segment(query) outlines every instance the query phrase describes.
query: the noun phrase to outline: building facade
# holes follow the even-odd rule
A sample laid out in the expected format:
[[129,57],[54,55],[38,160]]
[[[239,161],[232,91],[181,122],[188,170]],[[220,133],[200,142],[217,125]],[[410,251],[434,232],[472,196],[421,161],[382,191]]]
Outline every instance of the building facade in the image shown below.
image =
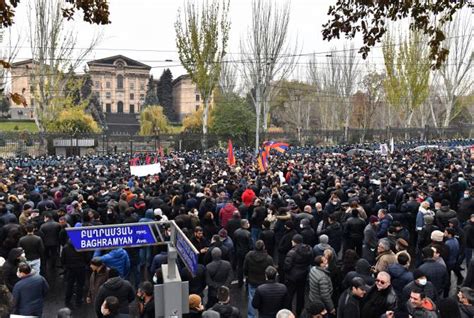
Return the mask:
[[34,74],[35,69],[36,65],[32,59],[28,59],[23,61],[12,63],[10,71],[11,73],[11,93],[18,93],[24,96],[27,103],[27,107],[20,105],[11,102],[10,109],[11,119],[33,119],[33,107],[35,102],[34,97],[34,88],[31,84],[32,80],[31,79]]
[[119,113],[132,114],[139,113],[144,101],[151,67],[122,55],[118,55],[88,62],[89,71],[93,84],[92,93],[98,96],[100,102],[104,113]]
[[201,97],[197,88],[196,84],[193,83],[190,76],[186,74],[178,77],[173,81],[173,89],[172,93],[173,97],[173,108],[176,115],[180,122],[187,116],[193,113],[198,110],[201,104]]

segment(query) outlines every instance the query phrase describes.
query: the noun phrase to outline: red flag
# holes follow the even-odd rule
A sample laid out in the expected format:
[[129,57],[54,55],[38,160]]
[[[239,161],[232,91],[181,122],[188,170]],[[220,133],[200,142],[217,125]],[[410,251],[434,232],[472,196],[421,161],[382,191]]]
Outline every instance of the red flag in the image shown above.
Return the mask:
[[160,144],[159,151],[161,158],[164,158],[164,153],[163,148]]
[[147,154],[145,160],[145,162],[148,166],[149,165],[151,161],[151,157]]
[[232,142],[229,138],[228,144],[227,157],[227,162],[229,166],[234,166],[236,163],[235,155],[234,155]]

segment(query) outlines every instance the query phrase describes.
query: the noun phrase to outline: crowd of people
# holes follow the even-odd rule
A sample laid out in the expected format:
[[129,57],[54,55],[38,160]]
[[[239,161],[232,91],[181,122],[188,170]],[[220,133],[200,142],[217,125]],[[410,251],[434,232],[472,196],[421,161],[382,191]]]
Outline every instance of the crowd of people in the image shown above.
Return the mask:
[[[224,151],[175,153],[161,160],[161,174],[138,178],[130,175],[128,156],[4,159],[0,164],[0,318],[10,314],[42,316],[51,279],[62,277],[64,288],[64,307],[57,313],[57,317],[69,317],[84,306],[93,307],[96,317],[155,317],[154,285],[163,283],[161,264],[167,263],[167,246],[120,248],[87,252],[76,251],[68,238],[67,227],[174,220],[198,250],[198,266],[194,275],[180,262],[179,267],[181,279],[189,282],[189,312],[184,317],[288,317],[389,318],[396,317],[463,318],[474,317],[474,205],[473,162],[469,148],[428,148],[424,151],[414,151],[406,145],[383,157],[380,153],[348,155],[339,148],[291,148],[287,153],[272,155],[266,172],[259,172],[252,151],[237,151],[237,164],[232,166],[227,165]],[[232,290],[245,291],[245,306],[231,298]]]

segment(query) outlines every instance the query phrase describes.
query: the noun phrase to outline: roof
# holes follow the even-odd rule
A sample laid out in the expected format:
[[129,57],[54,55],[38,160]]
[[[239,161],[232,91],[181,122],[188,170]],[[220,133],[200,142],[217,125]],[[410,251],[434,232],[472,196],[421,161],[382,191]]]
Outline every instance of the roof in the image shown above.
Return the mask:
[[138,68],[148,69],[148,70],[152,68],[150,66],[122,55],[116,55],[114,56],[108,57],[91,61],[87,62],[88,66],[95,65],[102,65],[102,66],[106,65],[113,66],[115,61],[119,59],[123,60],[126,64],[126,66]]
[[15,62],[11,64],[13,67],[18,66],[20,66],[28,64],[38,64],[38,62],[33,60],[34,59],[26,59],[28,60],[18,61],[20,62]]
[[173,80],[172,84],[173,86],[177,84],[179,82],[186,79],[191,79],[191,78],[189,74],[185,74],[183,75],[182,75]]

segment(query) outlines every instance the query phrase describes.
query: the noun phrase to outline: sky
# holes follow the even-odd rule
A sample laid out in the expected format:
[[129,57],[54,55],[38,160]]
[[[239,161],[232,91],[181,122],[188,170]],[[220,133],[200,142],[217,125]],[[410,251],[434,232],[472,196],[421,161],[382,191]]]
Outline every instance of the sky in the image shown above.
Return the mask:
[[[165,68],[170,68],[175,78],[185,73],[184,69],[180,64],[175,42],[175,32],[174,25],[176,21],[179,8],[183,8],[185,2],[181,0],[110,0],[110,19],[113,23],[105,26],[95,26],[81,21],[81,17],[77,16],[75,22],[67,22],[68,27],[73,28],[78,35],[78,43],[77,47],[82,48],[87,46],[95,32],[101,32],[103,36],[102,41],[86,60],[91,60],[121,54],[151,66],[151,72],[155,77],[159,77]],[[291,5],[291,12],[289,30],[289,42],[294,44],[298,42],[298,51],[304,53],[321,52],[321,58],[331,47],[342,48],[345,41],[328,42],[323,40],[321,35],[322,25],[328,20],[327,12],[330,5],[335,4],[336,0],[292,0]],[[228,49],[229,53],[238,59],[240,38],[246,36],[251,17],[251,0],[231,0],[229,17],[231,21],[231,28]],[[27,12],[28,8],[27,1],[22,1],[18,7],[15,20],[16,24],[12,29],[13,35],[20,34],[22,39],[21,48],[15,60],[23,60],[31,57],[27,31],[29,24]],[[305,73],[306,62],[300,58],[299,70],[295,71],[299,74]],[[381,55],[375,51],[371,58],[380,62]],[[282,4],[284,0],[276,0],[276,4]],[[357,45],[361,44],[360,39],[353,42]],[[197,0],[200,4],[204,1]]]

